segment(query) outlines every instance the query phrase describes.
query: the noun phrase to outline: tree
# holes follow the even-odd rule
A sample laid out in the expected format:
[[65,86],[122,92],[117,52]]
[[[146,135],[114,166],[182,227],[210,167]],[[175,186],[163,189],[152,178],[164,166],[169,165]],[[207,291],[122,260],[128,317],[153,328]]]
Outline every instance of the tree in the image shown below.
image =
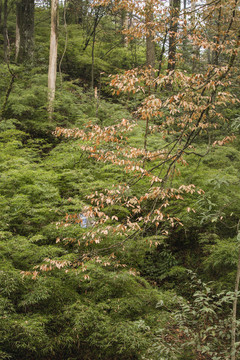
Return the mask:
[[17,63],[21,63],[25,62],[32,63],[33,59],[34,45],[34,0],[24,0],[16,2],[16,52],[15,56]]
[[54,107],[55,92],[56,86],[57,64],[57,58],[58,36],[58,0],[53,0],[51,4],[51,23],[50,46],[49,58],[48,79],[48,89],[49,93],[48,104],[49,119],[51,120],[53,115]]
[[[124,168],[127,173],[131,173],[134,179],[132,188],[126,184],[118,186],[114,190],[108,189],[103,193],[96,193],[91,196],[91,202],[96,206],[86,211],[89,216],[100,217],[96,224],[102,225],[109,221],[109,217],[101,211],[107,204],[123,206],[131,210],[125,224],[114,229],[114,225],[107,226],[107,233],[116,231],[124,237],[128,232],[127,240],[134,237],[136,233],[143,232],[156,227],[158,233],[166,233],[169,228],[177,226],[181,221],[175,216],[164,211],[169,205],[170,199],[181,199],[184,193],[192,193],[196,191],[194,184],[182,185],[177,189],[171,186],[178,163],[187,164],[186,157],[193,153],[201,158],[205,155],[199,150],[191,150],[193,146],[198,146],[196,141],[201,134],[213,133],[218,126],[219,121],[224,121],[224,117],[221,112],[222,104],[228,103],[233,104],[237,101],[233,93],[226,90],[229,85],[229,78],[233,70],[240,41],[240,31],[234,32],[239,20],[236,15],[237,1],[233,1],[229,4],[225,15],[231,18],[225,26],[225,35],[219,43],[222,54],[225,53],[225,62],[218,68],[205,66],[205,72],[198,74],[181,71],[176,54],[176,38],[181,36],[178,31],[180,4],[179,0],[175,0],[170,3],[168,19],[170,26],[168,69],[165,74],[161,74],[155,79],[151,77],[151,69],[138,68],[127,71],[123,74],[114,76],[111,82],[114,94],[126,93],[133,96],[137,93],[141,93],[144,98],[136,113],[139,119],[146,122],[146,133],[156,131],[161,139],[165,139],[166,143],[161,145],[156,151],[149,151],[145,142],[142,150],[126,146],[125,133],[135,126],[124,119],[121,124],[103,129],[97,125],[91,125],[87,127],[86,131],[78,129],[63,129],[59,127],[56,131],[57,135],[64,135],[68,137],[75,137],[88,142],[82,148],[99,161],[109,162]],[[85,236],[86,242],[99,243],[106,232],[105,228],[92,230]],[[153,87],[154,83],[161,85],[162,89],[170,84],[174,93],[169,93],[168,87],[164,99],[159,91],[152,94],[148,93],[149,86]],[[194,33],[190,34],[203,51],[210,45],[199,31],[195,37]],[[142,181],[149,184],[139,196],[127,195],[134,193],[134,186]],[[211,8],[199,7],[199,23],[203,26],[206,13],[215,6],[211,4]],[[233,136],[227,136],[221,141],[216,141],[213,145],[220,145],[233,140]],[[226,41],[231,36],[232,41],[230,50]],[[68,217],[67,222],[74,221],[74,218]],[[104,145],[111,143],[110,149]],[[158,125],[150,125],[155,121]],[[139,36],[138,28],[135,35]]]
[[[194,45],[196,46],[193,46],[192,65],[192,72],[194,73],[196,69],[197,62],[199,61],[200,52],[199,49],[200,49],[198,45]],[[191,25],[192,29],[196,31],[196,25],[197,27],[196,20],[196,0],[191,0]]]
[[154,10],[151,1],[147,0],[146,1],[145,5],[146,21],[146,62],[147,66],[151,66],[153,69],[155,66],[155,48],[153,24],[154,24]]
[[3,5],[2,0],[0,2],[0,29],[2,26],[2,15]]
[[3,11],[3,30],[4,48],[4,58],[5,62],[8,62],[9,55],[8,51],[9,52],[8,34],[7,26],[8,8],[8,0],[4,0]]
[[168,62],[168,70],[171,71],[175,69],[176,63],[176,57],[177,41],[178,26],[180,7],[180,0],[169,0],[170,2],[170,16],[169,37],[169,41]]
[[[126,29],[128,29],[129,19],[129,15],[125,9],[122,9],[121,14],[121,30],[124,31]],[[128,39],[125,34],[122,34],[122,45],[126,47],[128,46]]]

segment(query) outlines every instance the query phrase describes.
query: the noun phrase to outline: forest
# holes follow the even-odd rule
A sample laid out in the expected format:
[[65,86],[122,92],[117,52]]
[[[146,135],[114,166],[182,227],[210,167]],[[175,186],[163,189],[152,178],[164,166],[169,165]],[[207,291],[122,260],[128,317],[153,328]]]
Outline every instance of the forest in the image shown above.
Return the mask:
[[240,0],[0,0],[0,310],[0,360],[240,360],[240,104]]

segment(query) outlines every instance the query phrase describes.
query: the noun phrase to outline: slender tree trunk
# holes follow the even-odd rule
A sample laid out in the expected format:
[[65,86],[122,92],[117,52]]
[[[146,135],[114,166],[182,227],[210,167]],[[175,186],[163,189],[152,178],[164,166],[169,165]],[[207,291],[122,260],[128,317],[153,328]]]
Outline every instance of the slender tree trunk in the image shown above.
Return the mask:
[[[238,296],[240,277],[240,249],[239,247],[238,261],[236,278],[235,283],[235,291],[234,289],[235,295],[233,303],[233,311],[232,320],[231,339],[231,360],[236,360],[236,330],[237,312],[237,308]],[[237,227],[237,236],[240,237],[240,232],[239,230],[240,222],[239,220]]]
[[2,12],[3,8],[2,4],[2,0],[0,0],[0,30],[2,26]]
[[184,58],[186,63],[188,63],[190,59],[188,58],[190,58],[188,49],[189,45],[188,34],[188,26],[187,9],[187,0],[183,0],[183,19],[184,17],[183,26],[183,33],[182,48],[182,52],[183,58]]
[[16,40],[15,44],[16,48],[16,53],[15,57],[17,62],[21,63],[25,62],[32,63],[33,59],[34,45],[34,0],[22,0],[16,3]]
[[8,8],[8,0],[4,0],[4,7],[3,12],[4,10],[3,21],[3,30],[4,48],[4,61],[7,62],[8,62],[9,54],[8,34],[7,26]]
[[177,38],[178,22],[178,18],[180,10],[180,0],[170,0],[170,15],[171,17],[169,31],[169,42],[168,63],[168,70],[171,71],[175,69],[176,60]]
[[95,63],[94,52],[95,48],[96,30],[98,25],[100,21],[102,16],[99,16],[99,11],[96,12],[94,23],[93,30],[91,35],[93,36],[92,43],[92,58],[91,75],[91,87],[93,90],[94,86],[94,67]]
[[17,63],[19,54],[20,46],[20,32],[18,20],[18,17],[16,17],[16,28],[15,43],[15,60]]
[[146,39],[146,65],[149,66],[155,67],[155,48],[154,37],[152,31],[152,24],[154,19],[153,8],[151,2],[148,0],[146,0],[145,8],[146,14],[146,28],[147,32]]
[[[199,59],[200,53],[199,46],[197,45],[193,45],[193,49],[192,66],[192,72],[194,73],[196,69],[197,63],[197,62]],[[191,25],[192,29],[195,29],[196,23],[196,0],[191,0]]]
[[168,30],[166,29],[165,35],[163,41],[161,52],[159,62],[158,77],[160,74],[162,69],[163,57],[164,55],[166,42],[167,38]]
[[[218,45],[220,44],[221,28],[222,11],[222,7],[220,6],[219,8],[217,22],[217,31],[214,42],[215,42],[216,46],[216,49],[213,50],[212,57],[212,64],[214,65],[218,65],[219,51]],[[220,3],[221,5],[221,2]]]
[[[91,73],[91,89],[95,88],[94,87],[94,70],[95,60],[94,55],[95,45],[95,41],[96,31],[94,31],[93,35],[92,46],[92,58]],[[97,29],[93,29],[95,30]]]
[[57,52],[58,40],[57,36],[58,20],[58,0],[52,0],[51,7],[51,24],[50,45],[49,61],[48,78],[48,86],[49,96],[48,100],[49,100],[48,106],[49,118],[51,121],[54,109],[55,92],[56,86],[57,64]]
[[[124,8],[121,13],[121,29],[122,31],[126,29],[128,29],[128,14],[126,10]],[[128,37],[124,34],[122,34],[122,44],[124,47],[128,47]]]

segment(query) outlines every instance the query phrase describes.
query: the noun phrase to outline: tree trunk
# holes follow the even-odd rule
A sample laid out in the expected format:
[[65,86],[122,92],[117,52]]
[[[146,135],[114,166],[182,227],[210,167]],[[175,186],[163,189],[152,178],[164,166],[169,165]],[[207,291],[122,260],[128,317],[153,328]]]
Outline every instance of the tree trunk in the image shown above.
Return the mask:
[[[219,48],[221,32],[221,28],[222,12],[222,7],[219,7],[218,14],[216,22],[217,30],[216,36],[214,38],[214,43],[216,44],[216,48],[213,50],[212,57],[212,64],[214,65],[218,65],[219,57]],[[221,5],[221,0],[220,3]]]
[[9,46],[8,45],[8,36],[7,25],[8,7],[8,0],[4,0],[4,7],[3,12],[4,10],[3,21],[3,30],[4,48],[4,61],[7,62],[8,62],[8,56],[9,58],[8,50]]
[[168,63],[168,70],[171,71],[175,69],[176,60],[177,38],[178,22],[178,18],[180,10],[180,0],[170,0],[170,18],[171,16],[169,31],[169,42]]
[[92,57],[91,74],[91,87],[93,90],[94,86],[94,71],[95,61],[94,54],[95,48],[96,30],[99,23],[101,19],[102,15],[99,15],[99,10],[97,10],[94,21],[93,30],[91,35],[93,36],[92,43]]
[[[126,10],[124,8],[121,12],[121,31],[126,30],[124,29],[128,29],[128,14]],[[122,34],[122,44],[124,47],[128,47],[128,37],[124,34]]]
[[147,32],[146,37],[146,65],[149,66],[155,67],[155,48],[154,37],[152,32],[153,30],[152,28],[152,24],[154,19],[153,12],[153,8],[151,2],[148,0],[147,0],[145,5],[146,19],[146,28]]
[[[192,64],[192,72],[194,73],[196,69],[197,65],[198,60],[199,62],[200,54],[200,49],[198,45],[193,45],[193,49]],[[196,0],[191,0],[191,26],[193,30],[193,33],[196,25]]]
[[48,106],[49,118],[51,121],[54,109],[55,90],[56,86],[57,64],[57,52],[58,40],[57,36],[58,20],[58,0],[52,0],[51,7],[51,24],[50,45],[49,63],[48,76],[48,86],[49,96],[48,100],[49,100]]
[[91,88],[93,91],[94,85],[94,70],[95,60],[94,56],[95,44],[96,28],[94,28],[93,38],[92,43],[92,58],[91,73]]
[[2,11],[3,7],[2,4],[2,0],[0,0],[0,30],[2,26]]
[[16,3],[16,44],[15,42],[16,48],[16,54],[15,58],[18,63],[28,62],[32,63],[33,59],[34,43],[34,0],[23,0]]
[[187,36],[187,1],[185,0],[183,2],[183,13],[184,17],[183,30],[183,40],[182,44],[183,54],[184,59],[187,59],[189,55],[188,54],[187,47],[188,43]]
[[[233,303],[233,311],[232,320],[231,339],[231,360],[236,360],[236,330],[237,312],[237,308],[238,296],[240,277],[240,247],[239,249],[238,260],[236,277],[235,282],[235,295]],[[240,222],[239,220],[237,227],[237,237],[239,241],[240,236],[239,225],[240,227]]]
[[166,28],[165,35],[163,41],[162,47],[160,55],[159,63],[158,76],[160,75],[162,69],[163,57],[164,55],[166,42],[167,38],[168,31]]

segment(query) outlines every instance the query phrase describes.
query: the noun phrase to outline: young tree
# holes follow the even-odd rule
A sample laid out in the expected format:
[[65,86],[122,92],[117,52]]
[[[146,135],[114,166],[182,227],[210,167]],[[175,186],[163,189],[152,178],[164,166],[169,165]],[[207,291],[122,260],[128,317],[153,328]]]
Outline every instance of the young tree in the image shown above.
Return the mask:
[[[230,83],[230,79],[239,50],[240,42],[239,19],[237,15],[238,0],[232,0],[227,4],[225,16],[228,20],[224,27],[224,32],[219,42],[219,48],[224,59],[224,63],[217,67],[204,65],[202,72],[198,74],[182,71],[177,61],[176,50],[176,37],[181,35],[178,30],[180,4],[179,0],[172,0],[168,20],[171,25],[170,48],[167,71],[154,79],[151,75],[152,70],[140,68],[129,70],[123,74],[114,76],[111,82],[115,94],[129,94],[142,93],[144,99],[135,114],[141,120],[146,122],[147,132],[157,132],[161,141],[166,141],[156,151],[149,151],[145,145],[140,149],[128,147],[124,134],[135,126],[124,119],[121,124],[103,129],[97,125],[88,125],[86,131],[78,129],[73,130],[57,128],[56,134],[79,138],[88,143],[81,147],[99,161],[109,162],[124,168],[127,173],[131,173],[134,180],[130,179],[130,183],[135,185],[140,182],[149,183],[149,188],[143,187],[145,192],[137,196],[130,196],[135,190],[128,185],[121,185],[112,190],[108,189],[103,193],[97,192],[90,197],[92,204],[97,205],[86,211],[89,216],[99,217],[97,224],[103,225],[110,219],[101,211],[107,204],[120,205],[131,210],[124,225],[107,226],[107,233],[114,231],[124,236],[129,233],[128,239],[135,235],[136,231],[146,233],[147,229],[156,226],[157,232],[162,233],[168,231],[169,227],[175,227],[181,220],[165,211],[172,199],[181,199],[184,193],[195,193],[194,185],[183,185],[176,189],[171,186],[178,163],[186,165],[186,158],[190,153],[200,157],[204,156],[200,150],[192,149],[197,144],[196,140],[201,134],[214,133],[220,122],[225,120],[221,110],[223,104],[237,102],[236,97],[227,90]],[[211,45],[204,36],[204,32],[199,30],[198,34],[192,33],[191,37],[203,53]],[[99,243],[106,232],[106,228],[96,229],[85,235],[86,243],[91,242]],[[203,28],[206,14],[218,5],[212,4],[207,7],[196,6],[200,23]],[[162,92],[148,93],[149,86],[154,88],[154,83],[168,89],[162,98]],[[223,144],[234,139],[230,134],[218,144]],[[75,219],[68,216],[67,221],[71,222]],[[136,27],[136,36],[139,36],[139,28]],[[170,94],[168,84],[171,84],[172,91]],[[159,125],[150,124],[155,120]],[[105,144],[111,143],[110,148]],[[231,37],[231,48],[229,41]],[[190,30],[192,25],[190,21]]]

